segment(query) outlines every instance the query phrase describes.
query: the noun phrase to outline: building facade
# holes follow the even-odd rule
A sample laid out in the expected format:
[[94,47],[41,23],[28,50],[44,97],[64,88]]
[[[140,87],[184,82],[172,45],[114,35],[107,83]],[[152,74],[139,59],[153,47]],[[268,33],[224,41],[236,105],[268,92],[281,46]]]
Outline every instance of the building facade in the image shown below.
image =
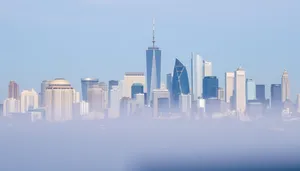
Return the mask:
[[93,85],[97,85],[99,82],[99,80],[94,78],[84,78],[80,80],[82,81],[81,82],[82,94],[81,92],[82,96],[82,100],[84,101],[87,101],[88,99],[88,88]]
[[37,109],[39,107],[38,104],[39,102],[38,97],[38,93],[33,89],[31,90],[25,90],[21,92],[20,102],[21,104],[21,113],[24,113],[30,111],[28,110]]
[[240,67],[235,71],[235,77],[234,92],[235,110],[240,113],[244,113],[246,109],[246,75],[245,70]]
[[203,60],[203,77],[212,76],[212,62],[207,61]]
[[47,120],[51,122],[58,122],[72,120],[73,116],[72,110],[73,108],[73,89],[70,83],[66,80],[62,78],[57,78],[49,83],[49,85],[46,89],[45,99],[46,119]]
[[108,108],[110,108],[110,103],[111,93],[110,95],[112,87],[114,86],[118,86],[119,85],[119,81],[115,80],[110,80],[108,86]]
[[217,98],[218,96],[218,91],[219,85],[218,78],[215,76],[206,76],[205,78],[204,76],[203,83],[203,97],[204,99],[213,98]]
[[203,78],[203,61],[201,56],[200,55],[196,55],[193,53],[192,52],[191,65],[191,79],[192,93],[192,97],[193,101],[195,101],[199,98],[202,98],[202,93],[203,87],[202,89],[203,83],[202,84]]
[[233,96],[235,80],[235,73],[233,72],[226,72],[225,75],[225,102],[227,103],[231,103],[231,100]]
[[123,91],[122,93],[122,97],[127,97],[131,98],[132,93],[131,90],[131,86],[135,83],[139,83],[143,85],[144,86],[144,90],[143,90],[145,93],[145,77],[143,72],[126,72],[124,76],[123,87],[122,86]]
[[20,100],[13,98],[9,98],[5,100],[4,99],[3,106],[3,116],[7,116],[7,115],[15,113],[19,113],[20,111]]
[[154,90],[153,91],[153,109],[152,107],[153,112],[152,113],[154,118],[158,118],[158,117],[162,116],[168,112],[170,108],[170,95],[168,90],[166,89],[156,89]]
[[282,91],[281,89],[282,96],[281,94],[282,102],[286,102],[284,101],[289,100],[290,96],[290,85],[288,75],[288,73],[285,69],[282,75],[281,81],[281,85]]
[[8,98],[20,99],[19,98],[19,86],[15,81],[11,81],[9,82],[8,91]]
[[43,80],[41,84],[41,88],[39,98],[39,107],[44,107],[45,105],[45,96],[46,88],[50,85],[48,84],[52,81],[50,80]]
[[106,108],[106,93],[105,89],[98,84],[99,85],[92,85],[88,88],[88,92],[87,97],[88,97],[87,101],[89,104],[89,111],[93,113],[103,113]]
[[74,89],[73,90],[73,103],[79,103],[80,101],[80,93],[78,92]]
[[265,93],[265,85],[263,85],[259,84],[261,85],[256,85],[256,99],[261,102],[264,102],[266,100]]
[[134,83],[133,85],[132,83],[131,90],[131,98],[134,99],[136,98],[136,94],[143,94],[144,92],[144,88],[143,84],[139,83]]
[[172,73],[168,73],[166,76],[166,86],[169,92],[171,93],[172,91]]
[[218,99],[222,101],[225,101],[225,92],[223,88],[219,87],[218,90]]
[[188,74],[186,68],[178,59],[176,59],[173,73],[172,88],[172,94],[171,99],[173,107],[178,108],[179,106],[179,96],[182,94],[189,94],[190,92]]
[[282,105],[282,94],[281,90],[282,92],[281,84],[271,84],[271,107],[274,108],[281,107]]
[[246,95],[247,103],[250,99],[250,101],[252,100],[256,100],[256,85],[254,80],[252,79],[246,79]]
[[121,97],[120,94],[120,90],[119,86],[112,86],[112,90],[111,88],[110,93],[111,97],[110,100],[109,117],[110,118],[118,118],[120,115],[120,101]]

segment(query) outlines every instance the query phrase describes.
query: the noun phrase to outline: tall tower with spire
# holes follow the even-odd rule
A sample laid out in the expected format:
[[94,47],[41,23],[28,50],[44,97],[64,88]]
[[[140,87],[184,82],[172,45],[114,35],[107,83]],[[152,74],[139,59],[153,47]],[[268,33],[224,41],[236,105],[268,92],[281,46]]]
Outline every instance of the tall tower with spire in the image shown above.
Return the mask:
[[153,19],[153,27],[152,31],[153,37],[152,42],[152,46],[147,48],[146,53],[146,81],[147,87],[146,85],[147,91],[147,100],[149,105],[151,104],[152,98],[152,93],[154,89],[159,89],[161,85],[161,50],[154,44],[156,43],[155,36],[155,19]]
[[282,98],[282,102],[284,102],[290,98],[290,90],[289,81],[287,69],[286,71],[285,69],[282,75],[281,82],[281,86],[282,92],[281,90],[282,96],[281,96]]

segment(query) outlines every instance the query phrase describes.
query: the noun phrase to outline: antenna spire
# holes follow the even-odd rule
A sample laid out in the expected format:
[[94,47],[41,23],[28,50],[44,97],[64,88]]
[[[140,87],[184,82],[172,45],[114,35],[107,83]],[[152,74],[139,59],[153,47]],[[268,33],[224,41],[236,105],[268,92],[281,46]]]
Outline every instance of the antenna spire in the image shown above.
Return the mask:
[[155,18],[153,18],[153,39],[152,44],[153,42],[153,49],[155,46]]

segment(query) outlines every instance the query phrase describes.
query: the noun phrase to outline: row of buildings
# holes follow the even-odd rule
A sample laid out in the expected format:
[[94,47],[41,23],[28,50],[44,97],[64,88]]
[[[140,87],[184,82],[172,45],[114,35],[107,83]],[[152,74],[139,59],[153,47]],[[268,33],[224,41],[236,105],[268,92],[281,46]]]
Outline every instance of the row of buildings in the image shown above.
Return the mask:
[[[240,67],[233,72],[225,72],[225,86],[223,89],[219,84],[219,80],[217,76],[213,75],[212,68],[212,63],[203,59],[200,55],[192,53],[190,60],[190,71],[178,58],[175,61],[173,72],[167,74],[165,84],[162,83],[161,72],[161,57],[162,53],[159,47],[156,47],[154,23],[153,21],[153,35],[152,46],[146,50],[146,72],[126,72],[122,80],[110,80],[107,84],[96,78],[85,78],[81,79],[81,94],[75,90],[69,82],[63,78],[59,78],[52,80],[46,80],[41,83],[41,90],[39,94],[34,90],[24,90],[19,95],[19,87],[17,83],[12,80],[9,84],[8,98],[3,102],[3,115],[6,116],[18,113],[31,113],[32,120],[44,118],[49,121],[65,121],[80,117],[89,118],[116,118],[135,115],[136,116],[145,115],[157,118],[175,116],[192,116],[215,113],[224,113],[233,112],[241,114],[257,113],[261,113],[270,106],[280,112],[284,108],[283,103],[290,101],[290,91],[288,75],[286,69],[282,76],[281,84],[271,84],[271,96],[270,100],[265,97],[265,85],[255,83],[254,79],[247,78],[245,70]],[[300,95],[298,102],[300,104]]]

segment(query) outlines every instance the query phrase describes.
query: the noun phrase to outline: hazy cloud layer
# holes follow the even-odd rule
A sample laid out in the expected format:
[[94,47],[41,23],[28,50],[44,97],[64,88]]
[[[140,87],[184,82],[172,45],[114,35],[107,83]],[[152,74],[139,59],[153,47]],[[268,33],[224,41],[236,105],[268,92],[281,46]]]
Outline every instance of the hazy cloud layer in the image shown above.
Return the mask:
[[[0,135],[1,135],[0,148],[1,155],[0,160],[0,166],[1,170],[11,171],[28,170],[34,171],[41,170],[48,171],[59,170],[129,170],[133,168],[137,170],[146,170],[153,167],[198,167],[217,167],[228,168],[235,167],[239,168],[248,166],[253,168],[258,167],[296,167],[300,160],[299,149],[299,145],[300,141],[299,136],[295,136],[299,130],[299,122],[286,124],[274,121],[270,122],[243,123],[232,121],[214,121],[208,122],[186,121],[88,121],[86,122],[73,122],[62,124],[22,124],[21,122],[13,123],[11,127],[7,124],[1,123]],[[284,128],[284,131],[273,131],[269,128]]]

